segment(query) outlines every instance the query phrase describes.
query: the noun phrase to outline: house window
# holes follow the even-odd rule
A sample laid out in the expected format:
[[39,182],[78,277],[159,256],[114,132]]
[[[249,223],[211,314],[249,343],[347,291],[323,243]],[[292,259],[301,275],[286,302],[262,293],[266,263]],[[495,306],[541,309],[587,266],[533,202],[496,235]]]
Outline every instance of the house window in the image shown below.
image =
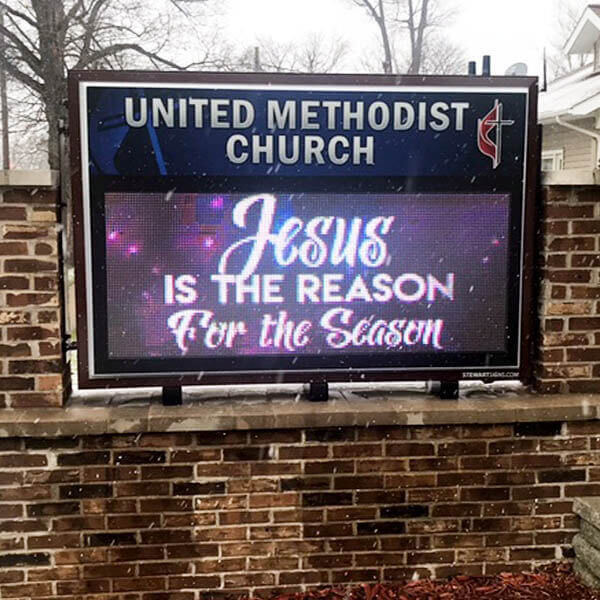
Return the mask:
[[541,170],[544,172],[557,171],[563,169],[564,159],[564,149],[557,149],[555,150],[542,151],[542,157]]

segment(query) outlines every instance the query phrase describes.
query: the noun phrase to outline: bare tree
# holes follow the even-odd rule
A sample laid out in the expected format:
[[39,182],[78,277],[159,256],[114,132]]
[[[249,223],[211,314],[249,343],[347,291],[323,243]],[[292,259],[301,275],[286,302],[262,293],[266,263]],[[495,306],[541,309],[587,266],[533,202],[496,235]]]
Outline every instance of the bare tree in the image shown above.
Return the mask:
[[238,67],[247,70],[255,70],[255,64],[254,47],[258,48],[260,68],[265,71],[278,72],[327,73],[339,68],[348,51],[348,43],[341,38],[327,39],[318,33],[309,36],[300,42],[277,42],[271,38],[259,37],[253,47],[246,50],[240,59]]
[[[454,2],[446,0],[376,0],[349,0],[355,5],[365,9],[367,14],[377,24],[383,55],[383,73],[391,73],[399,70],[399,65],[410,74],[428,72],[435,60],[434,55],[442,37],[437,35],[437,44],[427,41],[433,31],[449,21],[455,13]],[[448,46],[447,40],[443,45]]]
[[[0,66],[10,78],[24,86],[41,104],[48,129],[48,161],[50,168],[57,169],[59,164],[59,122],[67,120],[66,99],[66,74],[68,69],[121,68],[124,63],[138,65],[142,60],[155,68],[164,67],[176,69],[202,65],[206,57],[187,65],[181,65],[165,57],[169,33],[173,28],[176,15],[183,11],[182,19],[190,18],[190,7],[179,5],[180,0],[172,0],[164,5],[173,9],[155,12],[142,0],[0,0],[0,9],[4,10],[5,19],[0,31],[5,41],[5,48],[0,57]],[[207,0],[195,0],[199,5]]]
[[564,46],[570,36],[573,32],[585,9],[588,4],[587,0],[555,0],[556,13],[561,16],[556,21],[555,29],[551,46],[548,50],[547,55],[547,60],[550,70],[551,78],[559,77],[583,66],[591,60],[590,55],[570,55],[566,54]]
[[[379,30],[381,44],[383,52],[382,68],[385,74],[391,74],[393,71],[393,53],[391,41],[392,37],[390,33],[390,24],[386,16],[385,5],[390,0],[351,0],[351,2],[357,6],[365,9],[368,15],[376,24]],[[397,4],[397,0],[394,0],[394,4]]]
[[437,33],[428,37],[423,48],[423,57],[420,72],[426,74],[452,75],[453,74],[465,74],[467,61],[462,47],[441,34]]
[[408,30],[410,42],[411,55],[411,59],[408,71],[409,74],[417,74],[421,72],[421,66],[423,62],[424,55],[425,34],[428,27],[430,27],[430,0],[421,0],[420,6],[416,0],[407,0],[407,6],[406,15],[404,21]]

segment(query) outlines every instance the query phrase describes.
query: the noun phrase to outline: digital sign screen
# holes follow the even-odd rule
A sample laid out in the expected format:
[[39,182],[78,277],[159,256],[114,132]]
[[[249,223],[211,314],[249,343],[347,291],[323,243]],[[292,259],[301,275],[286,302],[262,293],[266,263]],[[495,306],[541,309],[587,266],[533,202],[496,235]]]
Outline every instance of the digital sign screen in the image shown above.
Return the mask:
[[73,72],[69,75],[78,317],[78,360],[81,387],[170,384],[419,379],[527,379],[530,371],[533,241],[533,203],[538,156],[535,138],[536,80],[532,78],[317,76],[262,74]]
[[384,194],[179,194],[109,193],[106,197],[106,257],[108,353],[111,358],[161,357],[210,357],[313,354],[410,353],[502,352],[506,350],[507,302],[505,284],[508,269],[509,199],[508,195]]

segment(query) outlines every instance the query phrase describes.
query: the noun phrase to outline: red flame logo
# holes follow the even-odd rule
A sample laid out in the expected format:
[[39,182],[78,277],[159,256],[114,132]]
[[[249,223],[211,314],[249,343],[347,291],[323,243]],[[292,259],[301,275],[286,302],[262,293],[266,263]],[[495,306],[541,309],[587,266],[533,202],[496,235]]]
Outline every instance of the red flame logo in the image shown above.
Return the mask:
[[[486,116],[478,120],[478,147],[481,152],[492,160],[493,165],[493,169],[496,169],[500,163],[502,158],[502,127],[515,124],[513,120],[503,120],[503,104],[496,99],[494,106]],[[489,136],[495,129],[495,141]]]

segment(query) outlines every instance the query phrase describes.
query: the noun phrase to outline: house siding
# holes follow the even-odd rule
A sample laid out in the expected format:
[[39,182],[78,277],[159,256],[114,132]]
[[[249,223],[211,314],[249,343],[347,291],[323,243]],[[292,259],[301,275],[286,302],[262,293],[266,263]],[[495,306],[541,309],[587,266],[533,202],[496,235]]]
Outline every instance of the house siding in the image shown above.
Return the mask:
[[[594,169],[594,141],[592,138],[558,125],[545,125],[543,128],[543,137],[542,150],[545,151],[562,149],[564,152],[564,169]],[[594,118],[590,119],[584,119],[576,123],[577,126],[589,129],[594,131]]]

